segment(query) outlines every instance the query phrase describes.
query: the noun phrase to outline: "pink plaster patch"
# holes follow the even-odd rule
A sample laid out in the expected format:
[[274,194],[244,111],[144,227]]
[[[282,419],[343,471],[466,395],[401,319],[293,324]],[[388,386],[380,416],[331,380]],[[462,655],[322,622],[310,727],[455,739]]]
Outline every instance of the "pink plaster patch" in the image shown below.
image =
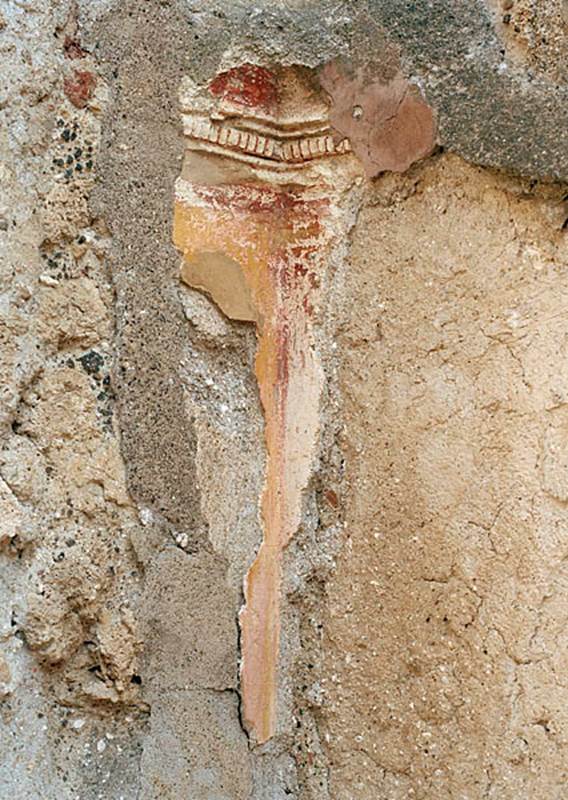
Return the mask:
[[362,163],[368,176],[373,177],[384,171],[404,172],[415,162],[429,155],[436,144],[436,124],[433,111],[419,94],[418,90],[399,73],[387,83],[374,79],[368,79],[359,72],[350,78],[337,63],[329,63],[320,73],[321,84],[331,97],[330,122],[339,139],[348,138],[353,151]]
[[78,108],[83,108],[87,105],[93,94],[96,86],[97,81],[96,77],[93,73],[83,70],[75,70],[72,76],[65,79],[64,84],[64,90],[66,95],[72,104]]

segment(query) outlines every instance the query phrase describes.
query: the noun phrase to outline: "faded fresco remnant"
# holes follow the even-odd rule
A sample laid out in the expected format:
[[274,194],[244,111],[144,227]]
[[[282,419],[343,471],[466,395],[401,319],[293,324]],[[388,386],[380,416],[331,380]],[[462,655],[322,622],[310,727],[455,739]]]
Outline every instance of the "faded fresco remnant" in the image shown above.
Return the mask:
[[301,522],[302,498],[315,460],[319,425],[319,407],[324,378],[314,339],[328,257],[342,231],[337,198],[358,175],[347,139],[334,143],[327,118],[327,105],[307,71],[284,69],[274,72],[249,64],[221,73],[210,85],[207,99],[187,82],[181,91],[187,147],[183,172],[176,185],[174,242],[183,254],[180,278],[189,285],[208,293],[229,318],[257,323],[259,342],[255,366],[266,425],[267,471],[262,503],[264,539],[245,580],[245,603],[240,616],[242,635],[242,687],[245,724],[258,743],[268,740],[276,729],[280,591],[282,553]]

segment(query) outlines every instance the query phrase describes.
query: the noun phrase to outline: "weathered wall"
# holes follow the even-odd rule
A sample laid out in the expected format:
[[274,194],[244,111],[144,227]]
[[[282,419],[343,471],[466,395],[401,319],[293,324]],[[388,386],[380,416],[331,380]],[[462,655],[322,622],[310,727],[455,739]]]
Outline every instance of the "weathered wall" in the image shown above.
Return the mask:
[[325,700],[321,713],[330,763],[330,795],[338,800],[373,798],[561,798],[566,792],[566,610],[564,601],[566,545],[566,320],[565,316],[567,240],[562,228],[566,214],[562,187],[539,187],[468,166],[458,159],[444,155],[400,178],[379,178],[358,221],[345,291],[339,343],[346,477],[342,487],[346,543],[327,588],[322,687]]
[[[563,798],[566,782],[563,576],[566,487],[565,342],[566,187],[552,181],[568,177],[565,2],[393,2],[299,4],[186,2],[181,0],[6,0],[0,8],[0,311],[2,392],[0,401],[0,797],[21,800],[175,800],[356,800],[370,798]],[[174,183],[183,171],[184,141],[178,92],[184,77],[204,86],[219,72],[246,62],[309,66],[330,92],[336,126],[355,102],[365,123],[378,119],[385,80],[404,74],[421,114],[437,121],[439,150],[401,176],[366,177],[351,155],[342,183],[332,162],[317,173],[334,188],[328,252],[318,268],[318,300],[306,353],[319,359],[323,389],[304,403],[318,413],[307,458],[309,476],[299,488],[301,520],[283,555],[275,735],[259,747],[244,712],[241,680],[243,583],[266,532],[260,506],[267,466],[263,408],[254,370],[259,334],[253,324],[231,320],[207,297],[180,281],[180,254],[173,243]],[[392,143],[385,134],[369,143],[370,175]],[[431,151],[431,126],[411,157]],[[366,142],[349,122],[356,154]],[[303,409],[300,369],[295,408]]]
[[1,506],[1,673],[0,796],[24,798],[134,796],[147,706],[140,694],[140,641],[135,618],[141,575],[130,537],[140,523],[126,485],[114,413],[114,376],[115,298],[108,265],[109,236],[106,221],[89,206],[100,151],[101,113],[107,98],[105,82],[96,80],[94,59],[79,49],[70,4],[4,3],[1,10],[2,104],[0,227],[2,258],[2,387],[0,478]]

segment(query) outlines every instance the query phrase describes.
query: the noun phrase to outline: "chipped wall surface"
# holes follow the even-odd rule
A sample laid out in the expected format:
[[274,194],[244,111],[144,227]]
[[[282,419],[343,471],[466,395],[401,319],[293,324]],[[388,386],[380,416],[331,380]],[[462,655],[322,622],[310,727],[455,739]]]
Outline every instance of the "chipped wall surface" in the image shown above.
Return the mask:
[[568,445],[565,408],[566,184],[568,173],[565,0],[442,0],[296,3],[178,0],[6,0],[0,7],[0,616],[0,800],[345,800],[562,799],[568,794],[564,583]]
[[[565,752],[567,738],[564,675],[566,670],[565,599],[566,524],[564,446],[567,379],[564,354],[567,243],[563,225],[562,187],[539,187],[472,168],[455,158],[441,157],[399,179],[380,178],[359,221],[354,238],[340,339],[346,477],[343,488],[346,544],[335,573],[328,583],[323,640],[323,734],[330,760],[330,795],[335,798],[561,798],[566,791]],[[360,311],[355,319],[348,310],[356,302]]]

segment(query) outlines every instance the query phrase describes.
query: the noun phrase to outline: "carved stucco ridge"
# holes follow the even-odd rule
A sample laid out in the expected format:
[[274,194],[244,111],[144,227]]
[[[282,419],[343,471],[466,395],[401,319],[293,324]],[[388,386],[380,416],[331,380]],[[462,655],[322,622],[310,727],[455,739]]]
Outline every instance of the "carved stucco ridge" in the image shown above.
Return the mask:
[[348,153],[351,149],[349,141],[345,138],[336,144],[329,128],[307,135],[299,133],[300,121],[290,131],[258,126],[255,131],[235,120],[228,124],[200,116],[186,113],[184,117],[184,133],[187,138],[188,147],[198,150],[202,150],[225,156],[254,162],[259,160],[273,162],[271,166],[285,168],[289,165],[297,166],[315,159]]

